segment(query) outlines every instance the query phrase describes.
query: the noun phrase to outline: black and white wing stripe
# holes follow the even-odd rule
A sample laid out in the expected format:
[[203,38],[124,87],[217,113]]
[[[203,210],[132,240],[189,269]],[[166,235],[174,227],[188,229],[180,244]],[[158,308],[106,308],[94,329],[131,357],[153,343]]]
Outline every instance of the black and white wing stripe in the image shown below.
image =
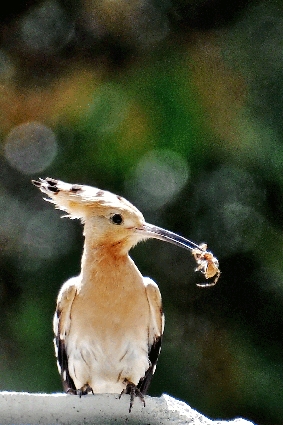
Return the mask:
[[153,375],[155,371],[158,359],[161,349],[162,337],[164,329],[164,322],[165,320],[162,308],[162,301],[160,292],[158,287],[154,281],[146,277],[144,281],[146,288],[146,293],[148,300],[151,314],[151,318],[149,330],[149,349],[148,356],[150,364],[149,368],[146,372],[144,377],[140,380],[137,387],[138,387],[142,394],[146,394],[150,384]]
[[62,287],[58,295],[56,311],[55,311],[53,323],[53,328],[55,336],[54,339],[55,352],[57,359],[57,364],[60,375],[61,375],[64,391],[69,392],[76,392],[76,388],[72,379],[69,373],[68,362],[68,356],[66,350],[66,339],[69,333],[71,321],[71,307],[77,291],[77,277],[68,280]]

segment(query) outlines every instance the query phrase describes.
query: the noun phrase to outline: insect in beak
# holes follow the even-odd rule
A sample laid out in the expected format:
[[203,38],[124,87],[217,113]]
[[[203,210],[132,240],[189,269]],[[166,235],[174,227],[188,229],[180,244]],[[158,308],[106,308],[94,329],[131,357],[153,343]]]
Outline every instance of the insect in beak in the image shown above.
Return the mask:
[[147,238],[153,238],[165,241],[176,245],[183,248],[190,250],[197,264],[195,271],[199,271],[203,273],[206,279],[210,279],[214,277],[214,280],[210,283],[197,284],[197,286],[203,287],[207,287],[214,286],[217,282],[219,278],[221,273],[219,269],[219,263],[216,257],[215,258],[211,251],[207,251],[207,245],[204,243],[199,245],[192,241],[172,232],[150,224],[146,223],[140,228],[136,231],[141,234],[142,237]]

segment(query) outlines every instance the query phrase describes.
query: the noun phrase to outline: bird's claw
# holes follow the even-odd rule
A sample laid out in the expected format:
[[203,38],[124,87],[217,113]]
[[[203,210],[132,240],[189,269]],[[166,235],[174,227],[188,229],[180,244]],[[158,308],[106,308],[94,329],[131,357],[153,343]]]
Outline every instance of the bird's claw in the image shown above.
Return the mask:
[[142,402],[145,408],[145,401],[143,393],[142,393],[136,385],[131,382],[127,380],[123,381],[126,383],[126,388],[122,390],[121,395],[120,393],[119,400],[123,394],[129,394],[130,396],[130,403],[129,412],[130,414],[134,403],[135,397],[139,397]]
[[80,399],[81,397],[81,396],[89,394],[91,392],[93,394],[94,394],[93,389],[87,384],[84,385],[84,386],[79,389],[75,389],[69,388],[67,391],[68,394],[79,395]]

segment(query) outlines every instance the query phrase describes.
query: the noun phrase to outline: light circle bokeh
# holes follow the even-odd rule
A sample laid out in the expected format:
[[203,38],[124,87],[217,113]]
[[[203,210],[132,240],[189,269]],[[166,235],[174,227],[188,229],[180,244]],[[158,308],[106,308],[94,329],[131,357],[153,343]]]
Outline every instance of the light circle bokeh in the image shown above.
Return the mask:
[[10,163],[11,166],[24,174],[30,175],[39,172],[44,171],[52,162],[56,156],[58,147],[55,133],[48,127],[38,122],[34,121],[15,126],[10,132],[6,138],[4,150],[6,160]]

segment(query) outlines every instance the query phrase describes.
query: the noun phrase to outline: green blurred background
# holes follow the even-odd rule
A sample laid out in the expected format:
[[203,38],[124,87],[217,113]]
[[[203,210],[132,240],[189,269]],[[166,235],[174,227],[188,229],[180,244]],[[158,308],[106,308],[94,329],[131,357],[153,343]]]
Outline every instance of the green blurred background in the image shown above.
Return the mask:
[[0,294],[1,316],[0,341],[0,389],[37,392],[62,391],[53,351],[52,317],[59,288],[65,280],[79,272],[83,240],[80,223],[60,218],[60,213],[42,200],[42,196],[30,183],[31,179],[48,176],[74,183],[88,184],[123,195],[141,209],[147,221],[174,231],[199,243],[205,241],[219,260],[222,274],[217,286],[206,289],[194,285],[204,279],[194,271],[193,257],[186,251],[159,241],[149,241],[136,247],[131,253],[142,273],[151,277],[160,285],[166,316],[166,327],[161,357],[150,390],[152,396],[165,392],[186,402],[212,418],[246,417],[260,425],[279,425],[283,423],[283,358],[282,354],[283,302],[283,1],[213,0],[31,0],[17,3],[12,0],[1,11],[0,82],[0,130],[1,134],[0,181]]

